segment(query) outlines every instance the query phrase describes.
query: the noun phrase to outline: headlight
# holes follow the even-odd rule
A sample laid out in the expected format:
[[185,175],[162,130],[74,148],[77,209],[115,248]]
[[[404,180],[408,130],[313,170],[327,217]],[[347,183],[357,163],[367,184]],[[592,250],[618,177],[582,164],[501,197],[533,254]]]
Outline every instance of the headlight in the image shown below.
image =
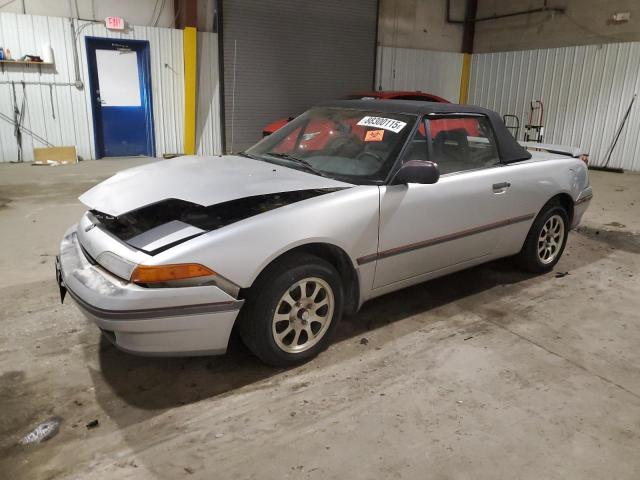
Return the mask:
[[136,264],[126,260],[123,258],[109,251],[101,253],[95,260],[97,263],[109,272],[123,279],[129,279],[136,266]]

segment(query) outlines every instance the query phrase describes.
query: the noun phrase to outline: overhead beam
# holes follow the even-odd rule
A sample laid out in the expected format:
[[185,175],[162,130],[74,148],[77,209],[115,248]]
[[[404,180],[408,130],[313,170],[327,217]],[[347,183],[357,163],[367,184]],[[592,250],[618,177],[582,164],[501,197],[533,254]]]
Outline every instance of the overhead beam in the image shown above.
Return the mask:
[[[477,18],[473,20],[474,23],[499,19],[523,15],[547,12],[565,14],[566,9],[562,7],[551,7],[547,6],[547,1],[545,0],[543,6],[539,8],[526,10],[503,14],[495,14],[490,16]],[[446,0],[446,22],[454,24],[464,24],[466,20],[460,20],[451,18],[450,11],[450,0]]]

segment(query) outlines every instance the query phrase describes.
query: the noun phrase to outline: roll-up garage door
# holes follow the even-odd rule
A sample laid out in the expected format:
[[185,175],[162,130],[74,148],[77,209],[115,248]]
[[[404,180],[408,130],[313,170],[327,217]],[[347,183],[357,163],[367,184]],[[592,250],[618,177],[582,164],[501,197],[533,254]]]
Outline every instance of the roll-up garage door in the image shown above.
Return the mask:
[[223,43],[225,142],[227,151],[241,151],[259,140],[265,125],[282,117],[295,116],[316,103],[344,97],[350,93],[373,89],[378,0],[222,0],[222,33]]

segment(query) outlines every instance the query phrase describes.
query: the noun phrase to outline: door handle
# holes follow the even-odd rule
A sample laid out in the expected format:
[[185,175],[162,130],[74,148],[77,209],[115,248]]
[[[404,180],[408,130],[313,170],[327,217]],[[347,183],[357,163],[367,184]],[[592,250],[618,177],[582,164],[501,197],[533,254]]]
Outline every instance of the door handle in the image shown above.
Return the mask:
[[506,192],[511,185],[509,182],[499,182],[501,183],[497,183],[493,184],[492,188],[494,193],[502,193]]

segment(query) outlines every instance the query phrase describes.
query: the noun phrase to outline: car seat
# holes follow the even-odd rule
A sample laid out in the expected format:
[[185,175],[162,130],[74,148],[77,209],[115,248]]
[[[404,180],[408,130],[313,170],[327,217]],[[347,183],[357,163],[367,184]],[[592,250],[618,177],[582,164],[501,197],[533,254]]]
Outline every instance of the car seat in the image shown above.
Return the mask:
[[438,165],[442,174],[465,170],[474,167],[469,165],[469,144],[467,136],[467,131],[464,129],[455,129],[453,130],[447,130],[439,132],[434,139],[433,144],[434,160]]

